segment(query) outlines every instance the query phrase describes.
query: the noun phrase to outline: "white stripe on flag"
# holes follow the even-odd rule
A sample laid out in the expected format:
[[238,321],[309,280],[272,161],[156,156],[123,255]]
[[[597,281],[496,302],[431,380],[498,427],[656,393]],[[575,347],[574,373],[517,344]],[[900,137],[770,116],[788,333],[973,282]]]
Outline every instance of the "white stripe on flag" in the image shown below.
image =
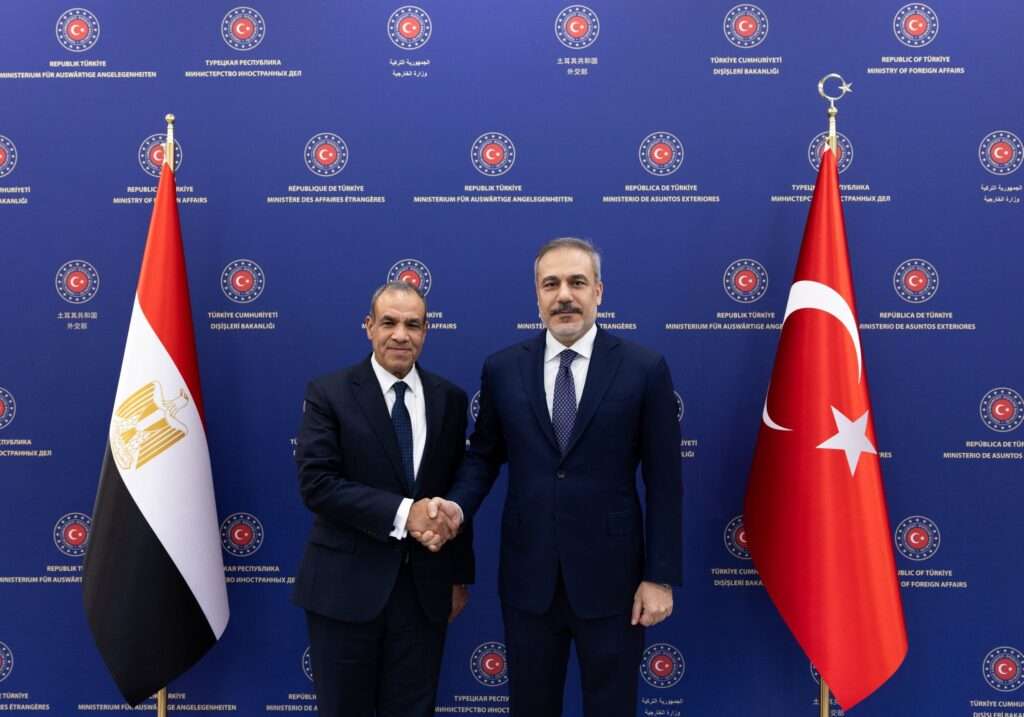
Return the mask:
[[[229,611],[207,440],[202,422],[184,379],[143,312],[136,296],[133,308],[109,432],[112,452],[117,456],[118,445],[125,449],[122,455],[135,456],[131,466],[117,465],[121,477],[139,509],[187,583],[206,617],[215,636],[219,639],[227,624]],[[159,387],[152,398],[160,408],[140,420],[140,428],[151,428],[149,443],[132,446],[130,437],[139,438],[139,433],[131,430],[133,417],[119,418],[117,412],[126,399],[154,381]],[[170,430],[159,431],[152,423],[165,419]],[[183,429],[187,434],[175,442],[167,443]]]

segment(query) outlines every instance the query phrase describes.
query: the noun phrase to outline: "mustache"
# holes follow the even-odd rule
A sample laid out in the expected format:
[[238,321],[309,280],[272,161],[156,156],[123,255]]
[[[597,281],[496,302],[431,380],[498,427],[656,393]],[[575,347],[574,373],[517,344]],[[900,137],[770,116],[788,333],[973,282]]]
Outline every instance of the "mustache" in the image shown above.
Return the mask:
[[566,314],[582,314],[581,308],[571,303],[561,303],[550,311],[550,315],[554,316]]

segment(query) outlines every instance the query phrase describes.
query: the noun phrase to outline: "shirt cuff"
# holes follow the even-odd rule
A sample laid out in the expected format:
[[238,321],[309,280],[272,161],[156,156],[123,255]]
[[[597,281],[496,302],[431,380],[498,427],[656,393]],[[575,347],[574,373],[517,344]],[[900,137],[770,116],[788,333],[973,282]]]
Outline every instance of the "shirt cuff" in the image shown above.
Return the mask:
[[396,512],[393,525],[393,529],[389,534],[389,536],[400,540],[405,538],[407,535],[406,525],[413,502],[412,498],[403,498]]

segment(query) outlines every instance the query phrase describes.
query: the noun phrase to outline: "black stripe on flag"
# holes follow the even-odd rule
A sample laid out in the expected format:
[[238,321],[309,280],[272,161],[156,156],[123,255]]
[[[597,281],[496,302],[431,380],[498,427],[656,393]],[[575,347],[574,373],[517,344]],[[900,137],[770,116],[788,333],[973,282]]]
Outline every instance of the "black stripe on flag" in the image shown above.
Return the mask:
[[107,443],[92,519],[92,530],[83,569],[83,587],[85,611],[98,648],[126,701],[133,706],[144,701],[194,664],[215,644],[216,639],[194,595],[126,488]]

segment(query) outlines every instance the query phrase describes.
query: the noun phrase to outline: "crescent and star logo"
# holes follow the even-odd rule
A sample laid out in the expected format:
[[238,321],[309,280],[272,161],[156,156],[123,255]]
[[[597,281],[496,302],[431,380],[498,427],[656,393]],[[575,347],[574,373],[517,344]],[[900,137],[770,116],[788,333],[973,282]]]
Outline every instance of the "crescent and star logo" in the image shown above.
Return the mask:
[[668,643],[656,643],[647,648],[643,653],[640,666],[640,673],[646,683],[653,687],[664,689],[676,685],[682,678],[685,672],[685,661],[680,651],[674,646]]
[[589,7],[582,5],[572,5],[565,8],[556,16],[555,25],[555,34],[560,43],[569,49],[578,50],[588,47],[596,41],[600,30],[600,24],[597,14]]
[[[148,136],[141,144],[138,151],[138,160],[141,168],[149,175],[155,178],[159,178],[165,159],[165,151],[167,138],[165,133],[159,133]],[[181,165],[183,156],[180,144],[175,139],[172,171],[177,173]]]
[[432,278],[430,270],[422,261],[412,258],[407,258],[397,262],[389,269],[386,279],[387,283],[401,281],[409,284],[416,288],[422,296],[427,297],[432,285]]
[[477,171],[486,176],[499,176],[508,172],[515,163],[516,155],[516,149],[510,138],[503,133],[491,131],[481,134],[473,143],[471,147],[471,162]]
[[239,512],[230,515],[222,521],[220,528],[222,546],[225,552],[236,557],[248,557],[257,552],[264,542],[264,530],[262,524],[254,515],[244,512]]
[[257,47],[264,39],[266,35],[266,26],[263,16],[256,10],[250,7],[240,6],[229,11],[221,21],[220,30],[223,41],[230,47],[237,51],[248,51]]
[[639,149],[639,160],[644,169],[649,173],[656,176],[667,176],[677,171],[683,162],[684,152],[682,143],[674,134],[663,131],[659,131],[649,134],[641,143]]
[[0,682],[2,682],[8,678],[12,672],[14,663],[13,654],[11,650],[4,642],[0,641]]
[[[852,308],[841,295],[832,288],[819,282],[802,280],[792,284],[783,320],[782,331],[791,315],[800,310],[817,310],[834,317],[845,329],[855,350],[858,369],[858,383],[863,379],[863,359],[857,324]],[[862,453],[877,455],[877,450],[867,436],[869,410],[853,420],[833,405],[831,409],[837,433],[818,445],[818,449],[842,451],[845,455],[852,478]],[[794,430],[776,423],[769,414],[768,405],[771,386],[766,397],[762,415],[763,423],[771,430],[788,432]]]
[[70,557],[81,557],[85,554],[89,537],[91,532],[91,517],[85,513],[74,512],[63,515],[56,523],[53,530],[53,540],[58,550],[63,554]]
[[915,48],[922,47],[932,42],[937,35],[939,28],[938,17],[932,8],[922,3],[912,3],[902,7],[895,15],[893,21],[893,31],[899,41],[905,45]]
[[1003,176],[1011,174],[1019,168],[1024,160],[1024,145],[1019,137],[1012,132],[1005,130],[999,130],[990,133],[984,137],[979,146],[979,161],[984,168],[992,174]]
[[236,259],[225,266],[222,272],[220,282],[222,291],[227,298],[236,303],[251,303],[260,297],[266,286],[266,276],[261,266],[251,259]]
[[0,179],[4,178],[13,172],[17,163],[18,157],[17,149],[14,143],[6,136],[0,134]]
[[304,150],[304,161],[307,169],[318,176],[327,177],[339,174],[345,167],[349,159],[349,150],[344,139],[334,132],[322,132],[313,136],[306,144]]
[[431,19],[427,12],[416,6],[409,5],[398,8],[388,17],[387,30],[389,38],[394,45],[404,50],[415,50],[424,46],[430,39],[432,32],[432,24]]
[[[809,663],[809,667],[811,676],[815,683],[820,685],[821,676],[818,670],[813,663]],[[829,701],[834,702],[834,697]]]
[[98,273],[92,264],[83,260],[72,260],[63,264],[58,270],[55,277],[55,287],[58,294],[63,300],[69,303],[79,305],[89,302],[96,296],[99,286],[99,278]]
[[71,52],[84,52],[92,48],[98,41],[100,33],[100,26],[97,17],[91,12],[83,8],[71,8],[59,16],[56,26],[56,38],[60,45]]
[[470,670],[474,678],[481,684],[488,687],[496,687],[508,683],[507,654],[505,646],[502,642],[491,641],[481,644],[473,652],[470,659]]
[[982,421],[988,428],[996,432],[1003,433],[1011,432],[1019,427],[1024,420],[1024,399],[1019,392],[1011,388],[1005,387],[999,387],[991,390],[984,395],[980,403],[979,410]]
[[754,303],[763,297],[767,290],[768,284],[768,275],[764,266],[756,260],[745,258],[734,261],[728,265],[723,275],[723,287],[728,296],[735,301],[741,303]]
[[901,263],[894,272],[893,279],[893,286],[900,298],[909,303],[922,303],[931,299],[937,292],[939,281],[939,276],[934,266],[928,261],[918,258],[912,258]]
[[303,672],[310,682],[314,682],[314,678],[310,654],[310,647],[307,647],[304,651],[301,658],[301,667]]
[[1010,692],[1019,689],[1024,683],[1024,653],[1014,647],[1002,646],[992,650],[985,656],[982,667],[984,679],[993,689],[1003,692]]
[[480,410],[480,391],[478,390],[473,395],[470,402],[469,407],[470,414],[474,422],[478,419]]
[[6,428],[13,422],[16,412],[16,403],[12,394],[4,388],[0,386],[0,430]]
[[726,549],[735,557],[742,560],[751,560],[751,555],[749,551],[749,544],[747,534],[745,528],[743,515],[737,515],[727,524],[723,534],[723,539]]
[[924,516],[917,515],[907,517],[898,524],[894,533],[896,547],[899,553],[910,560],[919,561],[927,560],[934,556],[938,550],[941,542],[941,536],[937,523]]
[[723,31],[727,40],[733,45],[739,48],[746,49],[754,47],[762,43],[768,34],[768,18],[762,9],[755,5],[749,4],[741,4],[732,8],[726,15],[723,22]]
[[[837,149],[836,156],[838,173],[841,174],[847,170],[852,163],[854,154],[852,143],[843,133],[837,131]],[[821,157],[827,146],[828,132],[822,132],[815,136],[809,144],[807,154],[809,163],[816,173],[820,168]]]

